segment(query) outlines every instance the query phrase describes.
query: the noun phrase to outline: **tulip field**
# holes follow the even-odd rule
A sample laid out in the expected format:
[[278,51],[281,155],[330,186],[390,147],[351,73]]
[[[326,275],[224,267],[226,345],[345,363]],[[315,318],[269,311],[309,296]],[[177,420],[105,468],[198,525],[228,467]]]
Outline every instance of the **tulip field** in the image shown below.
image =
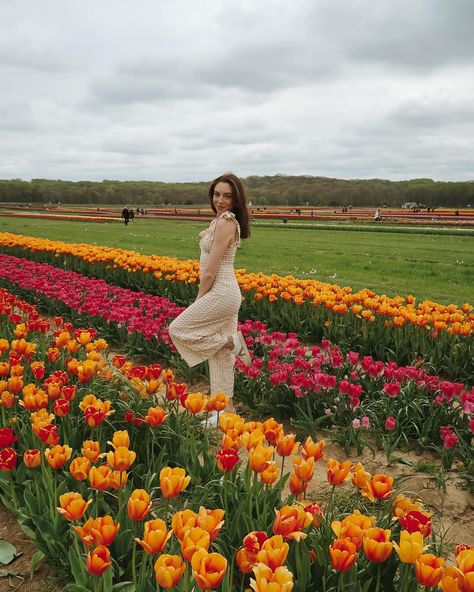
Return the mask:
[[[471,306],[417,301],[411,296],[388,298],[367,290],[357,292],[316,281],[237,271],[243,297],[239,324],[252,356],[249,367],[236,359],[236,398],[246,413],[226,413],[227,396],[195,391],[207,376],[205,367],[187,368],[175,351],[168,334],[169,323],[194,299],[199,275],[198,262],[136,253],[119,249],[0,233],[0,494],[2,502],[63,579],[67,592],[239,591],[270,592],[413,592],[432,589],[454,592],[474,591],[474,549],[467,540],[456,540],[456,532],[447,540],[419,492],[408,491],[390,472],[402,451],[428,452],[446,472],[461,474],[472,488],[474,414],[474,317]],[[373,472],[357,459],[360,453],[379,449],[387,461]],[[339,444],[346,457],[336,459],[328,453],[330,442]],[[326,486],[319,491],[311,487],[315,474],[323,475]],[[219,412],[218,428],[207,425],[208,414]]]

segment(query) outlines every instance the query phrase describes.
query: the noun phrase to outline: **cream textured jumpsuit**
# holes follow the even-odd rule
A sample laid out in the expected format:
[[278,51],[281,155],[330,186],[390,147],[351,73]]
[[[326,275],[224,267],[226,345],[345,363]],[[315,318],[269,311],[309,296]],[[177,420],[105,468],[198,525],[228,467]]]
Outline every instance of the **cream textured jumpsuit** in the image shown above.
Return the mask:
[[237,332],[237,317],[241,302],[241,294],[234,270],[234,261],[236,250],[240,245],[240,228],[233,212],[225,212],[212,221],[208,228],[200,233],[200,247],[201,251],[200,264],[201,274],[205,268],[214,238],[215,227],[220,218],[226,218],[226,223],[233,223],[236,228],[235,238],[229,244],[220,263],[211,289],[203,296],[192,304],[169,325],[170,336],[178,352],[190,367],[207,360],[209,364],[211,394],[222,392],[229,396],[233,396],[235,357],[228,348],[224,348],[229,336]]

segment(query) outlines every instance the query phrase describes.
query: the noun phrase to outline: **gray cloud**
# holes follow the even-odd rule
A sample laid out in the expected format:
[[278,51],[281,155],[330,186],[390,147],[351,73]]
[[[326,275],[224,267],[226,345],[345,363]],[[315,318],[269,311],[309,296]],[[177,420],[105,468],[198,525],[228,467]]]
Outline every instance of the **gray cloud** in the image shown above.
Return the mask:
[[474,3],[470,0],[379,0],[299,0],[290,4],[287,0],[241,0],[231,3],[203,0],[197,5],[190,0],[139,0],[133,5],[114,1],[67,3],[57,0],[29,5],[27,13],[22,0],[13,0],[0,4],[0,73],[3,83],[0,101],[0,177],[92,179],[114,178],[119,179],[204,180],[230,168],[243,175],[285,173],[361,178],[365,177],[470,179],[473,175],[469,156],[473,151],[474,37],[470,29],[474,20]]

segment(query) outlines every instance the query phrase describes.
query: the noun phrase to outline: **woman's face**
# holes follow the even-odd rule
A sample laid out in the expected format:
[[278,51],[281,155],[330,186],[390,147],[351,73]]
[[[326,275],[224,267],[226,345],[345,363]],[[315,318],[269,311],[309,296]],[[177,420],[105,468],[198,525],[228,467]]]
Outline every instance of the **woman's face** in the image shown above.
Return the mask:
[[230,184],[224,182],[220,182],[215,185],[213,196],[213,203],[218,216],[219,215],[227,211],[231,211],[233,205],[232,192],[232,188]]

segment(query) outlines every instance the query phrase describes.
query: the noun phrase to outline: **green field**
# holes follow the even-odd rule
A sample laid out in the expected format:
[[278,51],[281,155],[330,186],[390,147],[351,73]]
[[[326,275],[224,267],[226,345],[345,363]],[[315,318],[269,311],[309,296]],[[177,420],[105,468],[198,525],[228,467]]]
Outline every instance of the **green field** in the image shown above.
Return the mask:
[[[391,296],[412,294],[420,299],[428,299],[443,303],[474,302],[474,237],[437,234],[417,234],[415,228],[407,232],[371,232],[358,229],[331,230],[319,228],[306,229],[276,225],[272,226],[254,226],[251,237],[238,252],[236,266],[244,268],[248,271],[292,275],[299,278],[312,278],[331,283],[350,286],[355,290],[366,287],[378,293]],[[144,253],[196,259],[199,255],[197,234],[206,223],[185,221],[137,219],[127,226],[117,222],[103,223],[11,218],[0,216],[0,231],[58,240],[75,243],[79,242],[117,247]]]

